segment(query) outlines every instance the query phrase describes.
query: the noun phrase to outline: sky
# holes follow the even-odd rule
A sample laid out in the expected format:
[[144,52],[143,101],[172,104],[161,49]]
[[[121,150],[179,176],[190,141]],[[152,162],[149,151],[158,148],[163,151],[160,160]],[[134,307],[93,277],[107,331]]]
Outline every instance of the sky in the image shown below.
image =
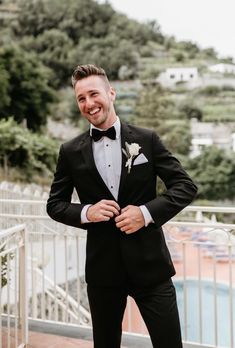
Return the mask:
[[[213,47],[219,55],[221,57],[231,56],[235,58],[235,0],[146,0],[108,0],[112,7],[119,12],[125,13],[129,17],[137,20],[143,22],[147,20],[156,20],[161,28],[161,32],[166,35],[173,35],[178,40],[189,40],[197,44],[202,48]],[[99,3],[105,2],[105,0],[98,0]]]

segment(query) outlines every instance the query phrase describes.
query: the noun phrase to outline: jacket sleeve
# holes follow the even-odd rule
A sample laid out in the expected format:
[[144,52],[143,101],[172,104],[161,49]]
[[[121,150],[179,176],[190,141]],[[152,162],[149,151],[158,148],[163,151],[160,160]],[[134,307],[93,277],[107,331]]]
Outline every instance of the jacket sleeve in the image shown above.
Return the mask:
[[185,171],[178,160],[167,150],[155,133],[152,133],[152,149],[153,159],[156,175],[160,177],[166,186],[166,192],[151,201],[150,201],[145,204],[151,215],[157,227],[161,226],[171,219],[189,204],[190,204],[196,195],[197,191],[197,187],[189,176]]
[[75,203],[71,203],[74,186],[68,163],[63,144],[60,149],[59,154],[56,171],[55,170],[54,179],[52,183],[48,201],[47,202],[47,212],[50,217],[55,220],[64,224],[85,229],[87,228],[87,224],[81,224],[81,212],[85,204]]

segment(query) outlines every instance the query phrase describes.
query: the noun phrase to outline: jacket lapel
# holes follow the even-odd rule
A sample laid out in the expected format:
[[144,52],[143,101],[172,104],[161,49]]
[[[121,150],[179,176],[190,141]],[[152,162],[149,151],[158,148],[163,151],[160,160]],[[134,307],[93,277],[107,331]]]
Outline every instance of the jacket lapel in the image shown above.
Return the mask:
[[[133,138],[133,134],[131,130],[126,123],[121,123],[121,146],[124,150],[126,148],[125,143],[126,142],[130,144],[130,143],[134,142]],[[120,183],[119,187],[118,200],[119,200],[123,190],[124,186],[128,173],[128,168],[125,166],[126,164],[127,159],[124,153],[122,151],[122,165]]]
[[94,178],[95,185],[100,185],[104,190],[109,197],[110,199],[115,200],[115,199],[103,180],[95,164],[92,147],[92,139],[91,139],[89,131],[84,135],[84,136],[80,143],[80,147],[84,161],[85,161],[86,165],[89,169],[91,174]]

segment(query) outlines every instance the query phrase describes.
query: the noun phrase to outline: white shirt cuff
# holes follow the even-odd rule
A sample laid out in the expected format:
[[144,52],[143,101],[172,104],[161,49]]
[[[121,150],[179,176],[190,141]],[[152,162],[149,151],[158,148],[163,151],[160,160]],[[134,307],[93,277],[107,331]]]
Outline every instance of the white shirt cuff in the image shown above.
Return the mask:
[[151,215],[149,211],[145,205],[142,205],[138,207],[141,209],[141,210],[144,217],[145,222],[145,226],[146,228],[149,224],[154,222]]
[[87,215],[86,214],[88,209],[91,205],[92,204],[88,204],[84,206],[81,212],[81,221],[82,225],[84,223],[89,223],[92,222],[87,219]]

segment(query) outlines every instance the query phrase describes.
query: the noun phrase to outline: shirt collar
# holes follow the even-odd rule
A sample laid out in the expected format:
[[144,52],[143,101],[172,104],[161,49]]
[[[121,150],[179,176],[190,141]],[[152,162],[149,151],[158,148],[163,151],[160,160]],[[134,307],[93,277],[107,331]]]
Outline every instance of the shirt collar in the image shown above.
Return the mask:
[[[114,127],[116,131],[116,138],[117,140],[120,136],[120,134],[121,126],[119,117],[117,115],[117,119],[116,120],[111,127],[114,126]],[[90,134],[91,136],[92,129],[104,130],[94,126],[95,125],[90,124]]]

